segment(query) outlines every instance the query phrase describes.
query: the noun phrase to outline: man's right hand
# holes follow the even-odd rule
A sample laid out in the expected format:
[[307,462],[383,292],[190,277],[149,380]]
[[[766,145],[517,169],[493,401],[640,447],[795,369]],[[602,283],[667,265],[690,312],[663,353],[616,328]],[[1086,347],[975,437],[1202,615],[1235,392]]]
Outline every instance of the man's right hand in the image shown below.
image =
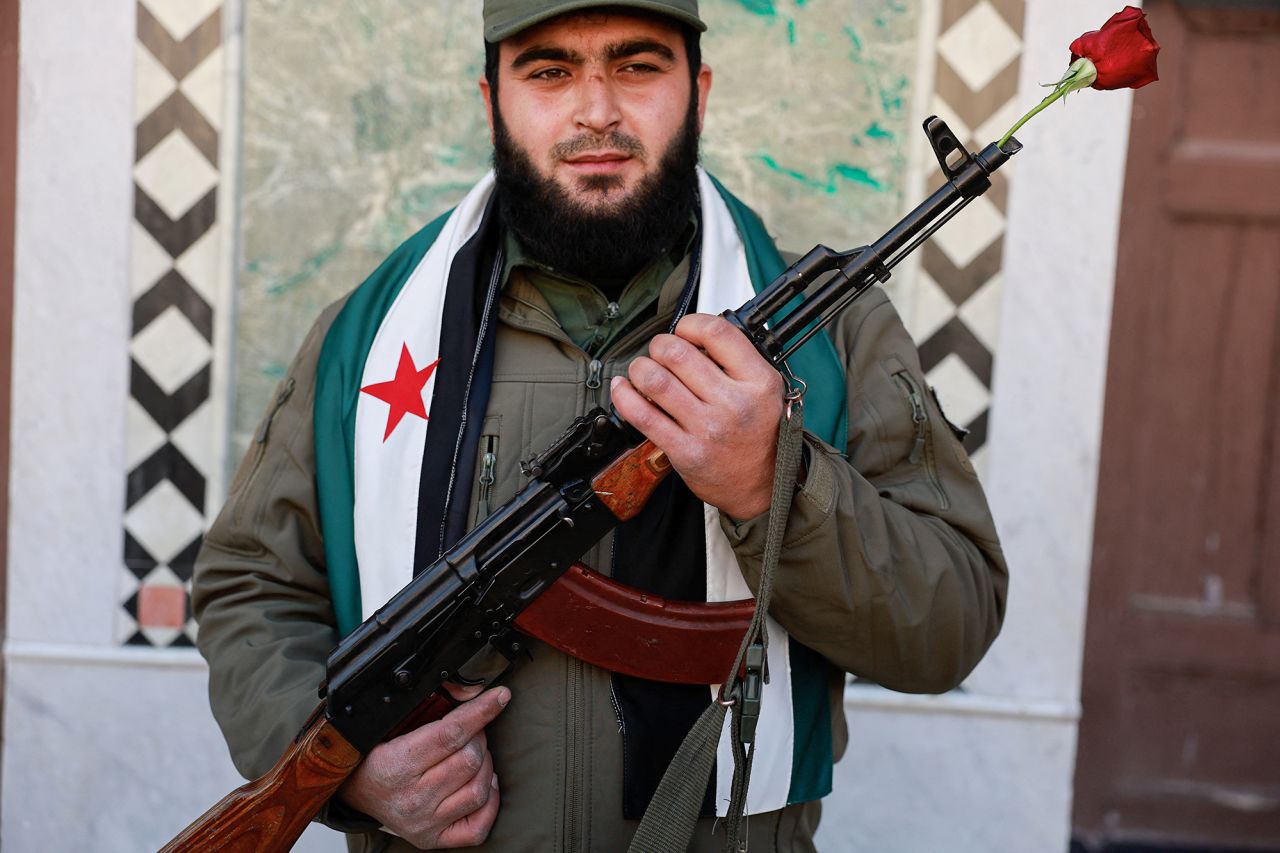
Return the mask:
[[381,822],[383,826],[423,850],[475,846],[486,839],[497,815],[499,803],[498,782],[483,730],[507,705],[512,695],[507,687],[497,687],[469,700],[438,720],[374,747],[337,794],[344,803]]

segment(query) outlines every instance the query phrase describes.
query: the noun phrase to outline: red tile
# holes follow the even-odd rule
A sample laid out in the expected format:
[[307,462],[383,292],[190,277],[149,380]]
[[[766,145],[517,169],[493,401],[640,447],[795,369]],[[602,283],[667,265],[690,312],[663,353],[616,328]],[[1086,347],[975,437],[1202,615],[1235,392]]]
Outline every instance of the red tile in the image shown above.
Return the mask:
[[182,587],[143,585],[138,592],[138,622],[140,627],[157,628],[180,628],[186,623],[186,593]]

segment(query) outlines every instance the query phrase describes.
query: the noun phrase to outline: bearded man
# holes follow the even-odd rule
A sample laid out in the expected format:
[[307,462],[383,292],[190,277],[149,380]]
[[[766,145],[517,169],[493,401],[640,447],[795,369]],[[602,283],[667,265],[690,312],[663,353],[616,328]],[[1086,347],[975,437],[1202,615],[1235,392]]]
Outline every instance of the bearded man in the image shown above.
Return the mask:
[[[199,559],[194,596],[213,707],[239,769],[251,778],[268,770],[312,709],[328,651],[413,576],[525,484],[518,463],[550,445],[574,415],[608,404],[667,453],[675,470],[643,511],[584,556],[598,570],[671,599],[742,598],[759,580],[784,388],[779,375],[718,312],[752,296],[753,279],[783,263],[756,216],[697,166],[698,137],[713,77],[700,58],[701,21],[695,0],[617,2],[485,0],[486,74],[480,85],[492,133],[495,168],[459,204],[396,251],[358,290],[322,315],[291,367]],[[913,345],[882,291],[857,301],[830,331],[807,345],[802,376],[810,385],[802,481],[789,517],[771,607],[770,671],[747,806],[751,850],[811,851],[820,808],[847,737],[841,699],[846,672],[903,691],[944,692],[961,682],[995,638],[1003,616],[1007,572],[980,485],[926,387]],[[620,850],[626,847],[671,756],[711,697],[706,686],[660,684],[608,673],[539,644],[505,681],[432,723],[375,747],[320,817],[350,835],[351,850],[404,850],[478,845],[494,850]],[[716,850],[715,815],[724,813],[731,762],[722,751],[690,849]]]

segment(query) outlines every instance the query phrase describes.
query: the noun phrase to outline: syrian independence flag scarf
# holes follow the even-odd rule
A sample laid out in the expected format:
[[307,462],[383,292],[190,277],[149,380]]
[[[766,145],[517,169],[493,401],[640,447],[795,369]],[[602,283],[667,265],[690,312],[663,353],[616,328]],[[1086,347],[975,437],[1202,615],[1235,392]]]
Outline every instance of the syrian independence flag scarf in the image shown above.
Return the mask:
[[[314,412],[318,495],[330,586],[340,634],[346,636],[465,533],[471,477],[492,379],[497,300],[502,269],[491,172],[452,210],[431,223],[400,247],[350,296],[326,336],[319,359]],[[762,702],[747,813],[755,814],[821,798],[831,791],[832,744],[826,665],[817,654],[793,640],[769,618],[768,668],[772,675]],[[741,304],[783,271],[785,264],[757,215],[699,167],[701,262],[696,311],[714,314]],[[817,335],[788,361],[794,373],[807,382],[806,427],[837,448],[845,446],[846,414],[843,370],[826,333]],[[752,597],[713,507],[701,507],[708,602]],[[728,804],[733,762],[727,724],[718,749],[714,803],[721,816]],[[653,788],[646,784],[637,801],[629,792],[625,812],[643,812]],[[705,707],[707,693],[696,688],[701,706]]]

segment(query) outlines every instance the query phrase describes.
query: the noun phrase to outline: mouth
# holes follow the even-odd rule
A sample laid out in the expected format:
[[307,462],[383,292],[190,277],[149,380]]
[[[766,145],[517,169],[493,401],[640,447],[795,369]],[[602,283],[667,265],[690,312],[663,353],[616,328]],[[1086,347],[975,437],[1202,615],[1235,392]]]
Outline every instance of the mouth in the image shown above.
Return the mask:
[[596,151],[588,153],[579,153],[562,161],[572,169],[579,172],[591,174],[612,172],[620,169],[632,159],[630,155],[617,151]]

